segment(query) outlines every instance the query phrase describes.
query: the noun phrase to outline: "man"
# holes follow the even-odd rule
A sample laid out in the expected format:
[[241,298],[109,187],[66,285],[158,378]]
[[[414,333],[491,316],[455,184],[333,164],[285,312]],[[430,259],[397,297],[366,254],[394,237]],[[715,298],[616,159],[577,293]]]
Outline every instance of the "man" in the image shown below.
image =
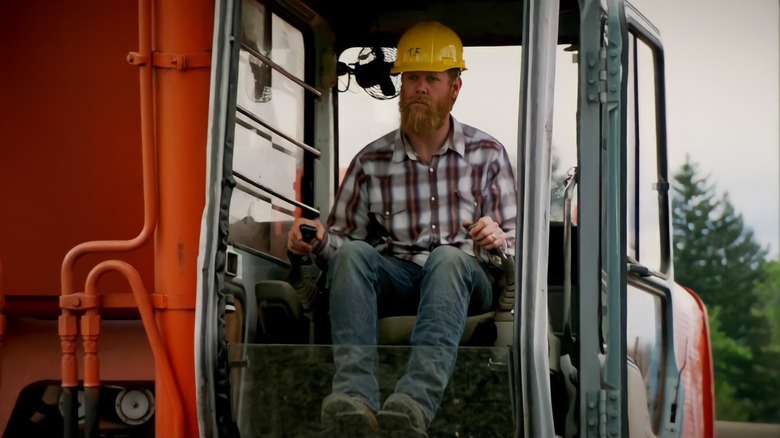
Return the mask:
[[[330,312],[336,369],[332,384],[332,393],[323,401],[322,416],[326,426],[344,421],[375,431],[382,423],[407,429],[410,436],[423,436],[435,414],[454,368],[457,349],[468,315],[488,312],[494,304],[488,252],[499,248],[513,255],[516,211],[516,187],[512,168],[504,147],[490,135],[455,120],[450,114],[462,86],[461,72],[466,70],[461,40],[452,30],[437,22],[423,22],[407,30],[399,41],[397,59],[391,72],[401,74],[400,129],[381,137],[361,150],[352,161],[340,187],[326,226],[316,221],[297,219],[288,236],[288,249],[297,254],[313,253],[328,265],[327,277],[330,294]],[[395,390],[380,407],[375,348],[365,348],[377,343],[377,317],[387,308],[410,308],[417,316],[410,343],[413,347],[405,375],[398,380]],[[316,239],[309,244],[301,239],[300,223],[316,227]]]

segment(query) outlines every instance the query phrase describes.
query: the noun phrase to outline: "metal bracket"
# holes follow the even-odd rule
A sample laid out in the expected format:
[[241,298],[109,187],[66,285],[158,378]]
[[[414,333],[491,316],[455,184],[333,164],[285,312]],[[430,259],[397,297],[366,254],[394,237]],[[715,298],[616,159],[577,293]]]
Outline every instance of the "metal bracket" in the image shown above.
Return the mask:
[[154,52],[152,55],[152,63],[155,67],[164,68],[168,68],[177,70],[181,70],[197,68],[206,68],[211,66],[211,60],[212,56],[211,52],[189,53],[176,53]]
[[83,292],[74,293],[60,296],[59,301],[60,308],[75,311],[84,311],[91,308],[95,308],[100,305],[100,301],[98,295],[91,295]]
[[155,309],[182,310],[190,310],[195,309],[195,298],[194,294],[162,294],[156,293],[151,295],[152,300],[152,304]]

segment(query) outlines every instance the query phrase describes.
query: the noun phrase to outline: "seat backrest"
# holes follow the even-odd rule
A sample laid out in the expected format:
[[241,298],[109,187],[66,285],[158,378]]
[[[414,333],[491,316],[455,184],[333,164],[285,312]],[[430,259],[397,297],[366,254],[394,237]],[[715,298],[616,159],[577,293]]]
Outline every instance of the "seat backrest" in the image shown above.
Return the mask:
[[[381,345],[409,345],[412,333],[416,320],[416,316],[390,316],[379,319],[378,328],[378,343]],[[495,340],[495,326],[493,322],[496,312],[493,311],[468,317],[465,328],[460,341],[460,345],[492,345]]]

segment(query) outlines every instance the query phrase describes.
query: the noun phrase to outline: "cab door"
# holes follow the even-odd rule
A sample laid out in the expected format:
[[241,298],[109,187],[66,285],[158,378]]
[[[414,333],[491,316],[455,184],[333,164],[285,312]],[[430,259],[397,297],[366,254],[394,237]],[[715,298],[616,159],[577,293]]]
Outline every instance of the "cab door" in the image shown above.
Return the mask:
[[317,197],[330,192],[327,182],[321,184],[322,190],[315,190],[314,170],[322,156],[320,148],[330,143],[329,101],[316,85],[314,64],[320,61],[313,53],[324,53],[316,48],[315,13],[304,8],[288,10],[272,2],[252,0],[216,2],[209,122],[206,199],[201,228],[196,316],[196,370],[200,436],[238,436],[238,418],[244,411],[241,397],[235,387],[246,359],[246,350],[257,338],[262,326],[256,296],[256,288],[263,281],[284,280],[290,268],[286,247],[287,233],[295,217],[319,218],[320,212],[313,206]]

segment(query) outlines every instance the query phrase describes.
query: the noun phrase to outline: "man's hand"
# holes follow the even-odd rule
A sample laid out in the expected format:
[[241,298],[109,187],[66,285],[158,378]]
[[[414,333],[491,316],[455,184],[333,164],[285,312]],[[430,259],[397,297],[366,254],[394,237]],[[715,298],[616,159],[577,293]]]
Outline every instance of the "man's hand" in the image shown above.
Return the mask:
[[495,221],[489,217],[485,216],[473,223],[468,220],[463,222],[463,226],[467,228],[469,234],[475,242],[476,242],[483,248],[489,251],[498,248],[503,248],[506,242],[505,235],[503,231]]
[[[326,229],[319,221],[300,218],[296,218],[288,234],[287,247],[290,252],[300,255],[305,255],[309,254],[313,251],[313,247],[319,242],[324,241]],[[300,228],[301,225],[309,225],[317,229],[315,239],[308,243],[303,240],[302,234]]]

